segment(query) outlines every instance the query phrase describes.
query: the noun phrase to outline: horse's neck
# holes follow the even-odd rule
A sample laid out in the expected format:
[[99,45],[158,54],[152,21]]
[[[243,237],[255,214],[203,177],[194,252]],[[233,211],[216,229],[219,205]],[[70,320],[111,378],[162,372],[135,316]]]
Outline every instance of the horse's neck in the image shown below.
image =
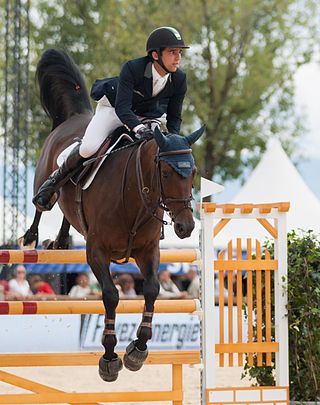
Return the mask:
[[157,172],[156,157],[158,149],[158,147],[155,141],[151,140],[151,141],[147,142],[142,151],[141,156],[141,165],[142,163],[143,174],[144,178],[149,179],[149,183],[152,188],[157,184],[154,184],[158,173]]

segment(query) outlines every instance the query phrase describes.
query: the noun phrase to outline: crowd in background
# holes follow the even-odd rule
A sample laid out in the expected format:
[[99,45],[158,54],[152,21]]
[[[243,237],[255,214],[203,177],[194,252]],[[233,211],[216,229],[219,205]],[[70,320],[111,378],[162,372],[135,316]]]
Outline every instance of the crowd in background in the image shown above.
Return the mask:
[[[14,266],[5,278],[1,273],[0,286],[0,300],[16,300],[39,299],[54,299],[58,296],[67,299],[101,299],[101,289],[97,281],[92,272],[83,272],[75,274],[72,283],[67,289],[64,295],[58,291],[57,285],[51,284],[49,278],[39,274],[27,273],[25,266],[21,265]],[[183,299],[187,298],[192,299],[200,297],[200,279],[197,266],[191,264],[186,272],[177,274],[171,273],[169,267],[159,270],[158,275],[160,286],[159,299]],[[143,279],[140,273],[139,274],[121,273],[117,272],[112,274],[114,283],[118,289],[120,299],[129,299],[142,298],[143,292]],[[218,297],[219,293],[219,285],[218,276],[215,279],[215,296]],[[228,299],[228,291],[224,286],[224,302],[226,303]]]

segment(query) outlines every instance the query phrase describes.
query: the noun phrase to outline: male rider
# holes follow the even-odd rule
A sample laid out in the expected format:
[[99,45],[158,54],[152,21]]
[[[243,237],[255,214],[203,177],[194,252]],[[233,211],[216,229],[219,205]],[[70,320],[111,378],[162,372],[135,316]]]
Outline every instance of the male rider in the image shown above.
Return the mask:
[[105,139],[118,127],[124,125],[138,138],[151,136],[153,127],[160,124],[159,118],[166,113],[166,125],[169,132],[178,134],[180,130],[182,105],[187,88],[185,74],[179,67],[183,49],[187,48],[179,31],[171,27],[160,27],[151,32],[146,44],[147,56],[131,60],[124,64],[119,77],[97,80],[93,86],[91,93],[92,97],[98,101],[96,111],[87,128],[81,143],[76,145],[62,165],[42,184],[33,200],[38,209],[42,211],[51,209],[55,202],[56,191],[67,181],[76,168],[80,168],[84,161],[96,153]]

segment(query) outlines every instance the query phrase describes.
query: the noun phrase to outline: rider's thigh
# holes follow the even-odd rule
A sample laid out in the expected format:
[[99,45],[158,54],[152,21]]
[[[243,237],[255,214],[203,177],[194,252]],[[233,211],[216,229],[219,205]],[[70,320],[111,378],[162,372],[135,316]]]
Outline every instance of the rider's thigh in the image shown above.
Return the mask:
[[99,102],[96,109],[96,112],[89,124],[84,135],[80,149],[80,155],[85,158],[89,157],[96,153],[100,146],[108,135],[110,134],[118,127],[122,124],[115,112],[115,109],[112,107]]

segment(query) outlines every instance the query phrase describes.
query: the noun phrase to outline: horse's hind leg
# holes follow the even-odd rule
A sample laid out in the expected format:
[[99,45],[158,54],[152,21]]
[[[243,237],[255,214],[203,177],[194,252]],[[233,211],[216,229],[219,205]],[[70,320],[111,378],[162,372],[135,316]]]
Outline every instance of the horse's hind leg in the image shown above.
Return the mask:
[[23,236],[18,239],[18,243],[19,245],[22,249],[31,248],[36,248],[38,244],[38,236],[39,238],[38,232],[38,228],[39,224],[42,214],[43,213],[37,210],[36,210],[32,225],[30,227],[25,233]]
[[147,342],[152,338],[152,321],[155,301],[159,293],[159,283],[156,272],[159,265],[159,252],[154,252],[149,259],[140,260],[137,256],[136,259],[137,263],[144,277],[143,288],[143,293],[145,300],[145,305],[141,323],[140,324],[137,331],[137,340],[131,342],[126,349],[126,353],[124,357],[124,364],[126,368],[132,371],[136,371],[140,369],[145,361],[148,355]]
[[70,245],[70,236],[69,232],[70,228],[70,224],[64,215],[63,220],[59,232],[55,240],[55,241],[48,240],[44,247],[47,249],[69,249]]
[[87,260],[101,287],[104,306],[106,311],[105,316],[105,325],[102,338],[102,344],[105,349],[105,354],[99,359],[99,373],[101,378],[106,381],[114,381],[118,378],[118,373],[122,368],[122,361],[114,351],[117,341],[115,333],[115,311],[119,301],[119,293],[112,280],[109,268],[110,261],[99,247],[93,244],[88,239],[87,244]]
[[69,249],[70,245],[70,236],[69,232],[70,228],[70,224],[64,215],[61,227],[53,245],[53,249]]

